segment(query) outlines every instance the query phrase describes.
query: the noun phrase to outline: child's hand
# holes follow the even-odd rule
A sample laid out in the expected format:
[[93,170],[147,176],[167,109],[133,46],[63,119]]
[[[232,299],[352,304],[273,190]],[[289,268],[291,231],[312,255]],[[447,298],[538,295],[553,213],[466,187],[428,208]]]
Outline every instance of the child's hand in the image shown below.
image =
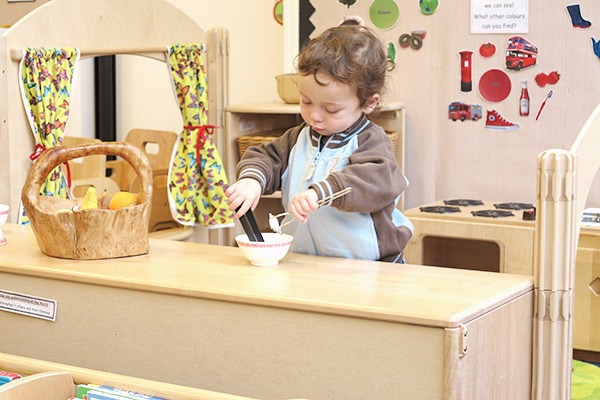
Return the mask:
[[293,198],[290,207],[290,212],[296,219],[305,224],[308,220],[308,214],[313,211],[319,208],[318,202],[318,196],[315,190],[309,188],[307,191],[300,193]]
[[250,209],[254,210],[259,201],[261,193],[261,187],[258,181],[249,178],[245,178],[238,181],[232,185],[225,191],[225,195],[228,197],[227,202],[230,211],[237,211],[235,217],[239,218],[245,214]]

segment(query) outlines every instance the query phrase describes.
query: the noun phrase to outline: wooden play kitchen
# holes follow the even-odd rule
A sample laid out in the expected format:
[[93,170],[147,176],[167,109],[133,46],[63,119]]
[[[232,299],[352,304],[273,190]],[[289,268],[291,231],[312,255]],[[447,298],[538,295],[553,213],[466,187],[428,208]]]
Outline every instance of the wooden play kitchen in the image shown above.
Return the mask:
[[407,262],[417,264],[483,270],[494,272],[511,273],[526,275],[533,275],[533,260],[535,220],[528,219],[528,213],[534,209],[533,203],[505,203],[467,199],[449,199],[428,204],[405,211],[405,215],[410,219],[416,230],[405,250]]
[[528,399],[531,385],[531,350],[533,298],[533,277],[509,274],[493,275],[483,272],[289,254],[274,268],[252,267],[237,248],[151,239],[149,254],[106,260],[72,260],[49,257],[40,252],[30,228],[7,223],[4,230],[8,240],[0,258],[0,292],[5,298],[13,293],[55,302],[55,320],[43,319],[12,312],[0,312],[0,352],[162,382],[263,399],[307,398],[318,400],[361,398],[394,399],[450,399],[495,398]]
[[[533,205],[528,203],[507,203],[475,200],[471,199],[452,199],[433,203],[407,210],[405,214],[415,226],[415,233],[406,247],[405,254],[408,263],[527,275],[534,275],[534,259],[535,220],[532,220]],[[581,226],[577,255],[574,303],[574,334],[573,345],[576,350],[600,352],[600,337],[597,330],[600,323],[600,226]]]

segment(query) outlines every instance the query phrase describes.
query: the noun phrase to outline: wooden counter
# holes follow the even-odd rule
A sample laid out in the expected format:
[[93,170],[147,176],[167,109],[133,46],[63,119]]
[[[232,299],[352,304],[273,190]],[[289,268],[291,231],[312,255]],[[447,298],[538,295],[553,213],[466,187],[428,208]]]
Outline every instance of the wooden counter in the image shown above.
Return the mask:
[[63,260],[42,255],[29,228],[9,224],[2,227],[9,242],[0,248],[0,290],[57,301],[56,322],[0,311],[0,352],[159,381],[263,399],[293,398],[328,399],[402,398],[439,399],[485,398],[493,391],[499,398],[528,399],[531,369],[533,278],[524,276],[289,254],[276,269],[251,267],[238,249],[173,241],[151,240],[148,255],[99,261]]

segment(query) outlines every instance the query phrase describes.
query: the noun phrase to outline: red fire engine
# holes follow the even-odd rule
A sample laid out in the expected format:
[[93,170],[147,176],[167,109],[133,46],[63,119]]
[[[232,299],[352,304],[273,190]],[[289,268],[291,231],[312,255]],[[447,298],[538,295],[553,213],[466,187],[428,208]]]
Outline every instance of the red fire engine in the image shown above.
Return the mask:
[[482,107],[478,105],[471,105],[460,102],[452,102],[449,106],[449,112],[448,117],[454,121],[459,120],[463,121],[466,119],[470,119],[476,121],[482,117]]

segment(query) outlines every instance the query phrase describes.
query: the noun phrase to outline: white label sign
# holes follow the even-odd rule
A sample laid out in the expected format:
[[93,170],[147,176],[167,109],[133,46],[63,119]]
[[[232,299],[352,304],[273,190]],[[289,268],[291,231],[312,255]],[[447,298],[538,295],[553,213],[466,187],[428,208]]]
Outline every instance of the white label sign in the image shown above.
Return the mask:
[[528,0],[471,0],[471,33],[528,33]]
[[57,301],[13,292],[0,290],[0,310],[6,311],[43,319],[54,321],[56,320]]

